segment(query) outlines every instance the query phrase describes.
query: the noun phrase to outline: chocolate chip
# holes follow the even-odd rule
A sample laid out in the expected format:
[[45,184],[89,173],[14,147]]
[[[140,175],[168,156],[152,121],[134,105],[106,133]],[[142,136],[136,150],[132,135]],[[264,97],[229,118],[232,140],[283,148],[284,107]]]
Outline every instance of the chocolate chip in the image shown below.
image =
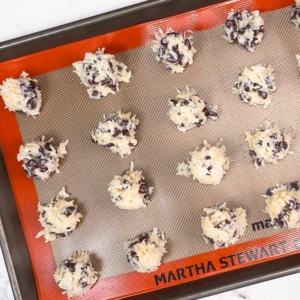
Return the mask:
[[26,104],[27,108],[31,110],[34,110],[36,108],[37,104],[35,99],[30,99]]
[[180,54],[178,57],[178,62],[181,66],[183,64],[183,60],[182,62],[184,55]]
[[109,143],[104,146],[108,148],[115,146],[113,143]]
[[172,49],[175,53],[179,55],[178,49],[178,45],[174,46],[173,45]]
[[190,102],[189,100],[185,99],[184,99],[183,103],[182,101],[183,105],[188,106]]
[[84,288],[89,284],[86,282],[82,282],[81,285],[82,288]]
[[237,26],[235,21],[233,20],[226,20],[225,22],[225,26],[230,29],[230,28],[234,28],[232,29],[236,30]]
[[212,166],[209,166],[207,169],[209,172],[212,168]]
[[214,244],[214,240],[213,239],[208,237],[205,235],[203,236],[210,242],[208,243]]
[[141,184],[139,190],[139,192],[145,194],[149,192],[148,186],[145,184]]
[[240,34],[244,34],[246,30],[246,27],[244,27],[238,30],[239,35]]
[[224,247],[225,245],[225,243],[223,242],[218,241],[217,243],[219,247]]
[[284,210],[282,211],[278,214],[278,219],[280,219],[280,220],[284,218],[286,216],[287,216],[286,210],[285,212]]
[[124,127],[129,123],[129,120],[121,120],[120,124],[123,128]]
[[38,162],[38,167],[39,167],[41,172],[46,172],[48,169],[46,165],[48,162],[48,160],[44,159],[40,159]]
[[234,231],[233,236],[233,238],[237,236],[237,231]]
[[261,98],[265,99],[269,96],[268,95],[267,93],[263,91],[259,91],[258,93]]
[[31,80],[29,82],[29,86],[30,90],[32,90],[36,88],[37,87],[37,83],[35,81]]
[[256,157],[256,152],[252,150],[249,150],[249,153],[252,158]]
[[46,150],[51,151],[52,151],[52,148],[50,148],[54,146],[49,142],[47,143],[46,143],[44,147],[45,147]]
[[121,66],[117,65],[117,69],[120,73],[123,69]]
[[148,233],[144,233],[140,235],[138,242],[140,243],[144,241],[147,243],[148,242],[150,238],[149,239],[149,234]]
[[290,183],[292,189],[296,190],[297,191],[299,189],[297,180],[296,182],[294,182]]
[[113,137],[117,137],[121,132],[121,130],[120,130],[116,128],[115,127]]
[[209,156],[205,156],[205,158],[206,160],[210,160],[212,158]]
[[247,83],[244,84],[244,89],[246,92],[250,92],[250,85]]
[[177,59],[171,55],[166,59],[169,63],[175,63],[179,60]]
[[123,129],[122,132],[123,136],[130,136],[130,134],[128,130],[127,129]]
[[275,139],[277,139],[277,135],[276,134],[272,134],[270,137],[270,138]]
[[188,49],[189,51],[192,47],[191,43],[189,39],[185,39],[184,43],[185,45]]
[[165,47],[167,47],[168,43],[166,36],[165,38],[164,36],[161,40],[161,45]]
[[74,206],[70,206],[66,208],[66,211],[65,215],[68,216],[72,215],[75,210],[76,212],[76,207]]
[[263,33],[265,30],[265,29],[264,25],[261,25],[259,31]]
[[241,21],[242,19],[242,14],[239,12],[237,12],[233,15],[236,20]]
[[26,167],[29,172],[33,172],[36,168],[37,166],[37,162],[34,160],[30,160],[28,161],[27,161],[25,165],[26,165]]
[[208,108],[205,106],[202,111],[203,112],[204,112],[206,116],[207,116],[207,115],[209,112]]
[[133,148],[134,144],[130,142],[128,144],[131,148],[132,146]]
[[149,194],[145,194],[144,197],[145,200],[150,200],[151,195]]
[[102,81],[101,79],[101,84],[104,85],[108,85],[112,84],[112,79],[109,77],[104,78]]
[[195,125],[198,127],[200,127],[203,121],[203,119],[201,119],[197,122],[195,122]]
[[256,162],[259,167],[261,164],[261,162],[257,157]]
[[207,115],[210,119],[215,119],[219,116],[218,115],[217,113],[213,111],[209,111]]
[[71,261],[67,260],[64,262],[64,266],[71,272],[75,272],[76,268],[76,263],[75,263]]
[[256,143],[261,146],[262,146],[262,140],[260,140]]
[[226,219],[225,218],[225,222],[227,225],[232,223],[230,222],[232,221],[230,221]]
[[92,94],[93,97],[97,97],[99,94],[99,92],[95,90],[94,90]]
[[290,210],[293,210],[296,203],[296,201],[294,200],[289,200],[287,204],[286,203],[286,207]]
[[174,106],[176,106],[177,102],[175,99],[171,99],[168,101],[174,104]]
[[230,37],[233,41],[237,40],[237,34],[235,32],[231,32]]
[[160,47],[158,51],[158,56],[160,57],[164,55],[165,53],[165,48],[164,47]]
[[43,210],[41,215],[43,219],[45,217],[46,211]]
[[56,235],[55,233],[56,237],[64,237],[68,236],[64,233],[56,233]]
[[275,220],[274,218],[274,225],[281,228],[284,226],[284,222],[276,218]]

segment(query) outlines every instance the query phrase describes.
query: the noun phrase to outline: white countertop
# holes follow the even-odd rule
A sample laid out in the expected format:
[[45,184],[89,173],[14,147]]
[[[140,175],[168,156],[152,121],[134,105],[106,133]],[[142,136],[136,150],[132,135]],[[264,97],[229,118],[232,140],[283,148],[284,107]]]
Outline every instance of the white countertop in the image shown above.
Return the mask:
[[[54,0],[50,1],[30,0],[0,0],[0,9],[2,13],[0,20],[0,42],[42,30],[70,22],[102,13],[113,10],[136,3],[143,2],[142,0],[118,0],[110,1],[88,0]],[[300,295],[298,285],[300,281],[300,274],[296,274],[274,280],[205,298],[208,300],[230,300],[241,299],[254,300],[280,300],[284,299],[291,300],[300,300]],[[2,252],[0,248],[0,300],[14,300],[3,258]]]

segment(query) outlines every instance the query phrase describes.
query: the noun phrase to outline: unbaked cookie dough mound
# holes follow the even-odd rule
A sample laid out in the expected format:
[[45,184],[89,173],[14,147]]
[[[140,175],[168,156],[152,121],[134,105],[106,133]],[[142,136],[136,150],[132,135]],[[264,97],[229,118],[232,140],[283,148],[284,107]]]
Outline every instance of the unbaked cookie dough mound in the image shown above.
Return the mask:
[[27,73],[23,71],[18,79],[9,78],[3,81],[2,85],[0,85],[0,96],[2,96],[5,106],[9,111],[19,112],[23,112],[28,116],[35,116],[39,114],[40,109],[42,100],[41,97],[41,91],[38,90],[37,81],[38,80],[29,78]]
[[175,32],[171,29],[167,29],[166,34],[159,27],[159,31],[155,35],[155,40],[151,48],[156,55],[156,60],[165,64],[166,68],[173,73],[182,73],[187,65],[193,64],[193,56],[196,50],[193,46],[192,37],[190,30],[183,33],[184,34]]
[[246,210],[242,208],[230,209],[226,207],[226,203],[219,206],[211,208],[204,208],[203,212],[203,216],[201,218],[201,224],[203,232],[203,236],[206,243],[210,243],[213,244],[215,249],[222,247],[227,247],[230,245],[235,244],[244,233],[246,229],[247,223],[246,214]]
[[266,67],[258,63],[257,65],[246,67],[241,74],[240,73],[233,89],[233,93],[239,96],[242,101],[249,104],[254,106],[258,105],[262,105],[266,108],[271,102],[271,96],[270,94],[276,90],[276,86],[274,80],[274,75],[272,66],[268,65]]
[[248,148],[250,156],[252,157],[255,168],[262,166],[269,163],[277,164],[278,161],[283,159],[289,154],[294,154],[290,150],[290,146],[292,138],[290,134],[280,129],[277,124],[272,124],[269,122],[265,122],[253,133],[249,131],[246,132],[246,140],[248,143]]
[[188,177],[192,175],[194,180],[196,179],[202,184],[211,184],[216,185],[220,183],[223,177],[228,171],[230,162],[230,158],[225,155],[225,146],[211,146],[206,140],[203,142],[203,146],[197,148],[189,153],[189,157],[186,163],[184,162],[178,164],[177,171],[176,175],[180,175]]
[[92,266],[89,256],[86,252],[76,252],[71,256],[63,262],[56,270],[54,277],[55,281],[59,288],[63,290],[62,294],[67,294],[68,298],[76,296],[81,296],[88,292],[96,282],[98,278],[98,274]]
[[290,229],[296,228],[300,228],[300,191],[294,188],[290,188],[286,185],[279,185],[271,190],[269,195],[263,195],[266,199],[266,203],[265,212],[268,213],[271,219],[271,223],[275,229],[279,228],[286,227]]
[[290,16],[291,21],[299,31],[300,29],[300,0],[296,0],[294,5],[292,6]]
[[105,114],[103,122],[100,122],[98,127],[92,134],[92,141],[106,147],[114,153],[117,153],[123,158],[124,155],[128,155],[132,153],[132,149],[137,145],[137,141],[135,138],[136,127],[139,123],[139,121],[135,115],[131,117],[131,112],[123,113],[119,109],[116,113],[110,114],[106,119]]
[[114,55],[104,54],[104,48],[96,50],[96,53],[86,53],[83,61],[79,61],[72,64],[76,71],[74,71],[79,77],[81,81],[84,85],[88,87],[87,91],[91,99],[99,99],[108,95],[109,94],[116,94],[117,91],[119,91],[119,83],[124,82],[128,83],[131,77],[131,72],[127,70],[127,66],[124,64],[116,60]]
[[77,210],[77,205],[74,204],[74,200],[67,200],[69,194],[65,192],[65,188],[63,188],[55,199],[52,199],[49,204],[43,205],[40,202],[38,205],[38,211],[40,212],[40,216],[39,220],[44,229],[37,234],[36,239],[44,235],[46,242],[53,241],[57,239],[55,238],[68,236],[76,228],[77,224],[82,216]]
[[178,93],[174,99],[169,99],[168,104],[169,110],[168,115],[171,120],[177,127],[178,131],[184,132],[195,127],[199,127],[205,124],[208,119],[217,120],[218,118],[217,110],[218,108],[217,106],[209,107],[207,103],[204,100],[203,101],[193,88],[186,87],[186,90],[181,91],[177,90]]
[[161,260],[163,256],[163,254],[167,252],[165,246],[167,241],[165,237],[164,233],[159,231],[158,228],[154,228],[153,230],[148,233],[144,233],[124,243],[124,246],[127,253],[127,260],[133,267],[136,271],[144,273],[147,272],[147,273],[151,272],[156,271],[161,264]]
[[134,166],[132,161],[130,170],[126,172],[123,176],[115,176],[113,180],[110,182],[108,190],[111,196],[112,201],[118,208],[123,209],[132,210],[136,209],[145,208],[148,203],[150,203],[151,194],[153,193],[154,188],[148,186],[143,175],[141,171],[134,170],[133,168]]
[[264,21],[260,15],[259,11],[255,11],[249,12],[247,10],[243,10],[242,12],[232,9],[227,18],[224,29],[225,33],[224,37],[228,42],[232,43],[236,42],[249,51],[252,52],[254,51],[257,44],[261,43],[265,30],[264,25]]
[[22,166],[24,171],[27,172],[27,176],[30,178],[35,178],[44,180],[49,178],[51,173],[54,172],[59,173],[59,159],[64,157],[65,154],[67,154],[66,145],[68,144],[68,140],[62,143],[61,142],[57,148],[52,142],[52,138],[46,141],[43,135],[40,141],[34,141],[20,146],[19,153],[17,156],[17,160],[20,161],[22,160],[23,162]]

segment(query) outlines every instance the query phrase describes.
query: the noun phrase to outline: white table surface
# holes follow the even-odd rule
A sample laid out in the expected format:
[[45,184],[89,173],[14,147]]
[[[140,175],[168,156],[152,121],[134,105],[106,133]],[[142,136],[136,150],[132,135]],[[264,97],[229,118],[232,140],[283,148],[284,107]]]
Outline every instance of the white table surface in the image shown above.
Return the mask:
[[[50,1],[32,0],[0,0],[0,10],[1,14],[0,21],[0,42],[56,26],[109,11],[133,4],[143,2],[142,0],[68,0],[54,0]],[[208,300],[233,300],[237,299],[258,300],[300,300],[300,295],[299,290],[300,274],[296,274],[281,278],[224,293],[206,298]],[[3,258],[2,252],[0,248],[0,300],[14,300]]]

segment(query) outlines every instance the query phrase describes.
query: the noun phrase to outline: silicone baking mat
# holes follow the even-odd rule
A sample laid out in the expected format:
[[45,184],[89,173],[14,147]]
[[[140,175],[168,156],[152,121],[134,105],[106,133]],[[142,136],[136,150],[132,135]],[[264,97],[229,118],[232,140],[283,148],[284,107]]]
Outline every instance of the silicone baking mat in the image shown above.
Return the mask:
[[[0,64],[1,79],[19,74],[23,69],[38,79],[43,96],[42,114],[35,119],[1,110],[1,119],[9,124],[9,128],[1,126],[1,139],[34,269],[40,299],[64,299],[52,278],[56,265],[76,250],[90,251],[94,266],[101,274],[100,280],[84,299],[116,298],[177,284],[297,252],[300,247],[299,231],[273,230],[266,221],[269,217],[263,212],[264,198],[260,195],[278,183],[297,182],[300,159],[298,138],[293,139],[292,148],[296,152],[276,165],[266,166],[256,171],[246,150],[245,131],[255,129],[263,121],[277,122],[282,127],[296,132],[300,129],[298,96],[300,92],[299,78],[295,56],[299,50],[300,34],[289,21],[289,14],[291,1],[281,1],[271,4],[260,1],[237,1],[214,6],[169,18],[132,27],[106,35],[45,51],[16,60]],[[70,66],[72,62],[82,59],[86,51],[94,52],[99,47],[106,47],[106,52],[116,53],[116,59],[126,64],[132,72],[133,76],[129,84],[121,84],[120,92],[97,101],[89,99],[85,89]],[[242,207],[246,209],[249,223],[246,233],[238,245],[215,251],[202,238],[200,219],[203,208],[225,202],[230,207]],[[176,176],[176,165],[187,158],[189,152],[206,139],[214,145],[221,139],[226,148],[227,155],[233,160],[229,171],[219,186],[204,186],[189,178]],[[59,174],[44,182],[27,179],[15,157],[20,144],[38,139],[42,134],[59,142],[69,139],[68,154],[62,162]],[[36,240],[35,235],[41,228],[38,222],[37,202],[48,203],[65,186],[85,216],[70,237],[61,238],[50,244],[44,244],[43,238]],[[117,155],[91,142],[91,133],[105,115],[120,109],[136,114],[140,122],[137,128],[138,145],[131,155],[122,159]],[[194,59],[194,64],[188,67],[183,74],[170,74],[163,65],[157,63],[149,45],[154,33],[160,27],[182,31],[189,29],[194,31],[194,45],[197,50]],[[195,88],[202,98],[211,104],[219,104],[220,120],[207,122],[205,126],[181,134],[167,117],[167,100],[176,95],[176,89],[184,89],[186,85]],[[241,102],[237,96],[232,94],[232,88],[239,72],[245,67],[256,63],[271,64],[274,68],[277,88],[269,108],[251,107]],[[134,273],[126,259],[123,244],[127,239],[153,228],[155,225],[166,233],[168,253],[163,258],[163,264],[155,273],[145,274]],[[107,191],[108,184],[115,175],[120,175],[129,169],[131,160],[135,162],[135,169],[141,170],[155,190],[150,204],[144,209],[133,211],[120,210],[114,206]],[[267,12],[262,15],[265,22],[266,32],[262,42],[254,53],[250,53],[236,45],[232,45],[222,38],[224,21],[231,8],[259,9]]]

